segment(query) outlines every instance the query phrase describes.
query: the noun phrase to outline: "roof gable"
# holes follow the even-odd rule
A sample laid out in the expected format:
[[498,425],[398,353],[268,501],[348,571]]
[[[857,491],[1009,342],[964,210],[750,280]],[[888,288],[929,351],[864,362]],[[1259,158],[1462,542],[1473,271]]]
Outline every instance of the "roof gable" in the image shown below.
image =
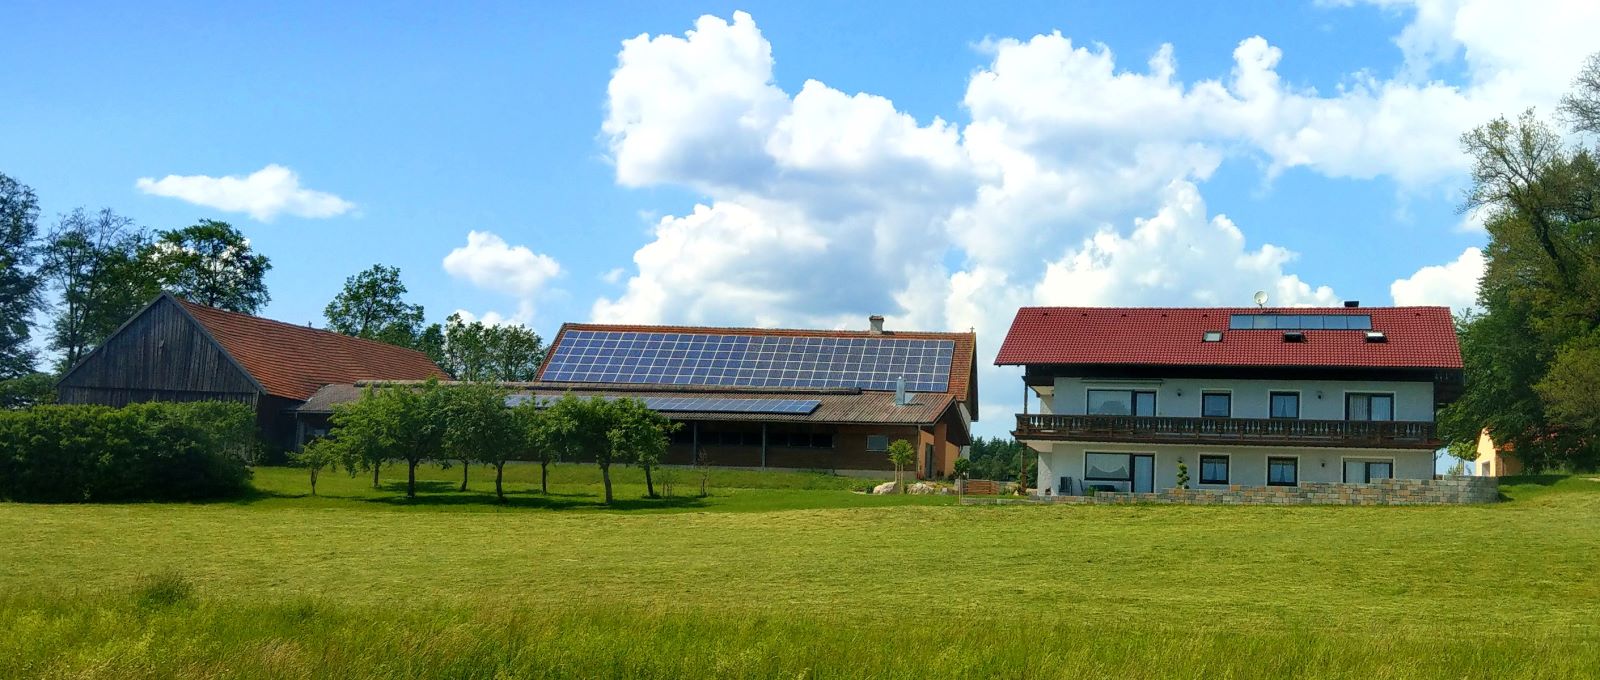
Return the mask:
[[270,395],[303,401],[309,398],[322,386],[334,383],[351,383],[361,380],[424,380],[430,378],[448,379],[448,375],[421,352],[373,341],[206,306],[173,297],[187,313]]
[[[1450,310],[1443,307],[1271,308],[1153,308],[1027,307],[1019,310],[994,362],[998,365],[1059,364],[1393,368],[1462,369],[1462,360]],[[1368,342],[1364,330],[1301,330],[1303,341],[1285,342],[1283,329],[1230,329],[1230,317],[1235,314],[1330,315],[1370,315],[1372,329],[1384,333],[1383,342]],[[1220,342],[1206,342],[1202,336],[1209,331],[1223,333]]]

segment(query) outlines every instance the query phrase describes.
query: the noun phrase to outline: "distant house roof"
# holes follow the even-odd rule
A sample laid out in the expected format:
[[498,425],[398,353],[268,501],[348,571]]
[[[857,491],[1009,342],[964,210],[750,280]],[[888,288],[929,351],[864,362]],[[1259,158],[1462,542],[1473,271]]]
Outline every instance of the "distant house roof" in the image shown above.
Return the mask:
[[[728,412],[724,411],[675,411],[664,414],[676,420],[768,422],[797,422],[819,424],[869,424],[932,425],[944,418],[955,398],[948,394],[910,394],[910,404],[896,405],[894,393],[848,389],[805,390],[787,389],[749,389],[714,387],[647,386],[640,385],[525,382],[500,384],[516,394],[557,397],[570,393],[580,397],[606,396],[634,398],[704,396],[731,399],[800,399],[819,402],[815,410],[802,414]],[[296,410],[304,413],[329,413],[338,404],[359,400],[364,388],[373,382],[364,381],[356,384],[331,384],[322,388]],[[373,381],[382,384],[413,384],[379,381]]]
[[[976,366],[976,334],[972,332],[951,332],[831,330],[593,324],[569,323],[563,325],[553,341],[538,375],[541,380],[573,388],[577,385],[593,385],[591,381],[557,378],[559,371],[551,370],[552,363],[559,365],[574,349],[566,344],[568,339],[583,332],[625,334],[666,334],[688,336],[721,336],[762,341],[775,338],[899,341],[903,340],[948,341],[951,351],[948,365],[942,369],[942,390],[909,388],[912,392],[945,394],[964,404],[973,419],[978,417]],[[863,392],[892,392],[893,372],[870,367],[845,366],[845,370],[860,369],[856,374],[869,381],[852,385]],[[634,388],[644,385],[654,387],[767,388],[759,385],[743,384],[732,378],[720,383],[692,377],[674,385],[662,385],[658,383],[621,381]],[[608,346],[588,348],[590,359],[601,354],[629,351]],[[817,344],[798,344],[791,350],[796,354],[814,354],[819,351]],[[678,361],[677,357],[663,356],[659,361]],[[812,384],[812,388],[823,388],[822,384]],[[837,361],[849,363],[842,355]],[[908,384],[914,379],[907,375]]]
[[310,398],[319,388],[332,383],[352,383],[362,380],[418,380],[449,377],[422,352],[309,327],[295,325],[198,304],[173,296],[182,306],[270,395],[303,401]]
[[[997,356],[996,365],[1048,364],[1378,368],[1462,369],[1462,360],[1450,310],[1443,307],[1211,308],[1026,307],[1019,310]],[[1269,328],[1235,329],[1230,321],[1236,315],[1270,315],[1306,317],[1308,329],[1289,322]],[[1383,335],[1369,342],[1367,329],[1320,330],[1321,316],[1369,315],[1370,329]],[[1206,333],[1221,333],[1220,340],[1206,341]]]

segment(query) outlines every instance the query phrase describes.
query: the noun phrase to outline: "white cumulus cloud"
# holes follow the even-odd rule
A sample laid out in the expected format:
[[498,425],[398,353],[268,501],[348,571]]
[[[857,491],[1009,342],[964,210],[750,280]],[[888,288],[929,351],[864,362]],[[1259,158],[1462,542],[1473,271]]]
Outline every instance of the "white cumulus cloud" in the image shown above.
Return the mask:
[[[1568,85],[1590,43],[1579,34],[1600,22],[1600,3],[1541,2],[1518,11],[1477,0],[1382,1],[1412,19],[1395,41],[1406,64],[1389,76],[1361,70],[1320,91],[1279,75],[1279,65],[1294,59],[1261,36],[1240,35],[1228,73],[1215,78],[1183,79],[1176,49],[1167,44],[1131,66],[1103,45],[1083,45],[1060,33],[987,40],[961,100],[968,120],[918,119],[876,93],[842,91],[813,79],[788,92],[774,81],[775,51],[750,15],[703,16],[681,35],[640,35],[623,41],[609,87],[602,133],[620,185],[684,187],[701,195],[691,212],[659,216],[647,242],[635,251],[621,291],[594,301],[592,317],[608,321],[862,327],[865,315],[882,312],[898,328],[980,330],[980,348],[992,353],[1017,306],[1028,304],[1246,304],[1254,290],[1267,290],[1276,304],[1333,304],[1335,291],[1294,272],[1298,254],[1248,235],[1258,226],[1207,213],[1203,183],[1230,158],[1259,164],[1268,179],[1291,168],[1343,179],[1386,178],[1406,192],[1449,193],[1466,181],[1458,135],[1496,115],[1553,104]],[[1396,297],[1436,293],[1471,264],[1460,261],[1397,283]],[[1459,58],[1467,67],[1449,83],[1436,75]],[[1438,225],[1441,234],[1459,234],[1466,225]],[[1499,20],[1519,31],[1484,31]],[[1573,37],[1553,47],[1545,35]],[[985,367],[985,381],[1004,375]]]
[[270,164],[246,176],[168,175],[160,179],[146,177],[136,180],[136,188],[146,194],[174,198],[193,204],[223,211],[245,213],[257,220],[268,222],[283,214],[306,218],[327,218],[344,214],[354,209],[356,205],[334,194],[302,188],[298,175],[288,168],[277,164]]
[[1391,284],[1390,291],[1396,305],[1433,305],[1448,306],[1459,313],[1475,305],[1479,281],[1483,274],[1485,263],[1482,251],[1474,247],[1465,249],[1456,260],[1442,265],[1424,266],[1410,277],[1397,280]]
[[482,319],[485,323],[529,323],[532,319],[535,301],[544,293],[548,283],[562,272],[560,264],[553,258],[522,245],[513,246],[492,232],[472,230],[468,232],[466,245],[454,249],[443,258],[442,267],[453,277],[467,281],[480,288],[509,295],[518,301],[518,312],[511,314],[488,312],[480,316],[458,309],[466,319]]

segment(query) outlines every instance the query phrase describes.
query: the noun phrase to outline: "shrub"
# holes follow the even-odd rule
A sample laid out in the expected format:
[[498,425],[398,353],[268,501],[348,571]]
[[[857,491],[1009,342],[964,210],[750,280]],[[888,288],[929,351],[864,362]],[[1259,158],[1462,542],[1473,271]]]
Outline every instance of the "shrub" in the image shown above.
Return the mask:
[[202,499],[235,495],[248,488],[249,472],[244,460],[254,445],[254,416],[245,404],[208,402],[184,403],[150,402],[115,408],[99,406],[41,406],[26,410],[0,413],[0,499],[51,502],[83,502]]

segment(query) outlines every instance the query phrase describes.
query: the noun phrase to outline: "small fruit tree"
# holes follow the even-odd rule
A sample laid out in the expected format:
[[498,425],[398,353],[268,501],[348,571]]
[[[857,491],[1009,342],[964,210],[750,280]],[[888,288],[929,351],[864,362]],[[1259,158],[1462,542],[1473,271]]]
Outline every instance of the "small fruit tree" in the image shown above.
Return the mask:
[[915,464],[916,450],[908,440],[900,439],[891,443],[887,450],[888,459],[895,465],[896,475],[896,486],[901,493],[906,493],[906,488],[902,480],[903,470],[908,466]]

